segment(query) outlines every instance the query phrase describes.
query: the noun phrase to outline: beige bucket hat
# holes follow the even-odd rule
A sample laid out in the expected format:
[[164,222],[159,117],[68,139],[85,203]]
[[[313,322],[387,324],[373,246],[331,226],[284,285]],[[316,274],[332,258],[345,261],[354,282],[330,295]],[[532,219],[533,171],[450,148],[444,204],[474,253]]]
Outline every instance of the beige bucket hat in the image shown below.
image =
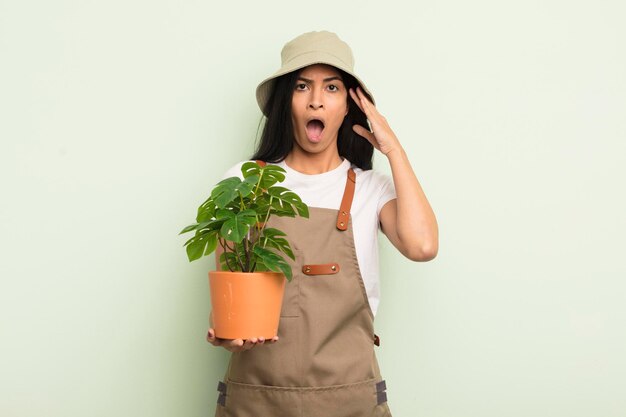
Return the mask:
[[313,64],[328,64],[340,69],[355,77],[364,91],[373,99],[372,95],[363,82],[354,72],[354,60],[351,48],[334,33],[327,31],[313,31],[301,35],[286,43],[281,52],[282,67],[272,75],[261,82],[256,89],[256,96],[259,107],[264,112],[266,104],[270,97],[276,77],[280,76]]

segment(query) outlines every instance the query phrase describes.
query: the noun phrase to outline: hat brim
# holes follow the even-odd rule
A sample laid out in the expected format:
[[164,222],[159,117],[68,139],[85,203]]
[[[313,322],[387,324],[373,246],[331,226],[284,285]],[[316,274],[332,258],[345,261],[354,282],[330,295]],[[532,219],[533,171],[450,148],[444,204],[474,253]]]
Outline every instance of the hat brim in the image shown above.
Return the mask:
[[312,51],[297,56],[286,63],[276,72],[271,76],[262,81],[257,87],[256,92],[257,102],[262,112],[267,116],[266,107],[275,83],[276,78],[311,65],[318,64],[325,64],[333,66],[353,76],[371,99],[375,105],[373,96],[363,82],[352,70],[348,65],[335,56],[323,51]]

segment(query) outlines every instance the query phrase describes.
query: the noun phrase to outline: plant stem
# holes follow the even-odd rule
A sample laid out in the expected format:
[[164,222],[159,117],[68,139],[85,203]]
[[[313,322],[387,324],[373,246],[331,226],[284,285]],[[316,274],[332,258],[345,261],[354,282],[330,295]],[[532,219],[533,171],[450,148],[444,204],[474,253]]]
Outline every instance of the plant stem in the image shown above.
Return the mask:
[[265,219],[263,222],[263,226],[264,228],[266,224],[270,217],[270,210],[272,210],[272,200],[274,200],[274,197],[270,196],[270,203],[268,207],[267,205],[267,214],[265,215]]
[[256,196],[257,193],[260,186],[262,177],[263,177],[264,169],[262,168],[260,168],[260,173],[259,179],[257,183],[257,186],[254,192],[255,196]]
[[234,245],[234,249],[237,260],[240,266],[241,266],[242,272],[246,272],[245,268],[241,260],[240,253],[239,255],[238,246],[236,242]]
[[248,246],[248,241],[250,234],[250,232],[248,232],[247,238],[243,240],[244,252],[246,260],[246,268],[249,272],[250,264],[250,256]]
[[226,265],[231,272],[234,272],[233,268],[231,267],[229,262],[228,260],[228,256],[226,256],[227,248],[230,249],[225,242],[226,241],[218,237],[218,240],[223,249],[225,255],[224,256],[225,261]]

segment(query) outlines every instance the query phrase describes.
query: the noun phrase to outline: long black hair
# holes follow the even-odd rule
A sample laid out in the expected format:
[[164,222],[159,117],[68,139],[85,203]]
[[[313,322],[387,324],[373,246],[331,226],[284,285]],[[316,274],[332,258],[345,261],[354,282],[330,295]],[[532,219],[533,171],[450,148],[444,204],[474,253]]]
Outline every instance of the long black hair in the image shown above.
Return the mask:
[[[274,163],[284,160],[292,149],[295,142],[291,113],[293,91],[302,69],[281,76],[274,80],[272,91],[264,109],[265,119],[260,139],[257,143],[256,151],[250,159]],[[370,142],[353,131],[352,126],[358,124],[369,130],[366,116],[348,94],[348,113],[338,131],[337,149],[340,156],[347,159],[353,164],[364,170],[372,169],[373,146]],[[353,89],[360,85],[354,77],[344,71],[337,69],[342,77],[346,90]]]

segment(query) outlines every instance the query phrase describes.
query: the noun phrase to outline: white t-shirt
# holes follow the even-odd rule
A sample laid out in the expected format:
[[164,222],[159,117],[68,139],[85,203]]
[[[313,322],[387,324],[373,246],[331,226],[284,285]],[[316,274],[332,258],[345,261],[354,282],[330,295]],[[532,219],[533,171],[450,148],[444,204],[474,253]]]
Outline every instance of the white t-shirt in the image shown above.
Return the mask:
[[[387,175],[371,170],[365,171],[354,166],[356,177],[356,184],[354,197],[351,209],[351,215],[357,258],[372,312],[375,316],[379,304],[380,296],[379,271],[378,234],[380,228],[379,215],[380,211],[385,204],[396,197],[395,189],[392,178]],[[322,174],[310,175],[293,170],[284,161],[274,164],[282,167],[287,171],[285,181],[276,185],[285,187],[295,192],[310,207],[339,209],[346,183],[347,172],[352,164],[345,158],[338,167]],[[237,176],[242,178],[241,167],[244,162],[240,162],[228,170],[223,178]]]

